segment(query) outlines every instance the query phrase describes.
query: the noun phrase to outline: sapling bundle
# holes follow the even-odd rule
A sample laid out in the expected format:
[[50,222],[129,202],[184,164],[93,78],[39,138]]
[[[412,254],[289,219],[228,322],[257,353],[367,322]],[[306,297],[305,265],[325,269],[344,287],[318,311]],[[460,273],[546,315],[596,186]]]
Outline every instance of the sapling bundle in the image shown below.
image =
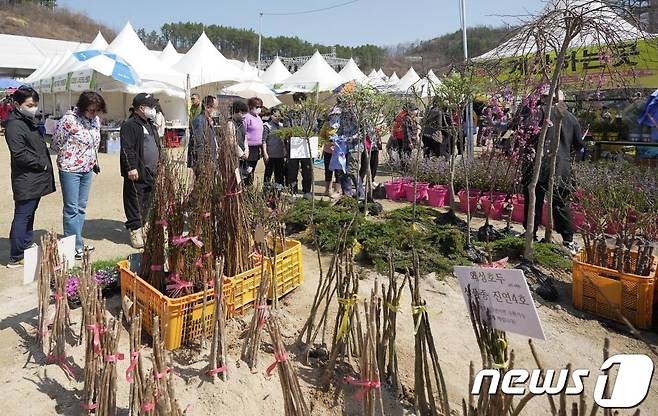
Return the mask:
[[[177,401],[174,387],[172,369],[173,371],[173,365],[171,357],[164,347],[164,344],[160,338],[159,323],[159,317],[154,316],[153,331],[152,371],[149,378],[154,381],[152,389],[154,398],[154,406],[155,412],[151,414],[158,416],[180,416],[184,414]],[[142,411],[145,407],[152,408],[151,403],[147,402],[143,404]]]
[[270,334],[274,350],[275,360],[266,371],[269,377],[275,368],[277,368],[283,394],[284,402],[284,414],[287,416],[306,416],[311,414],[310,410],[307,405],[296,373],[284,345],[277,315],[272,315],[267,321],[267,329]]
[[355,307],[358,302],[358,296],[359,280],[357,275],[354,270],[353,248],[350,247],[343,251],[338,258],[338,262],[336,278],[336,293],[338,304],[338,309],[336,315],[329,360],[325,368],[324,384],[327,384],[335,370],[339,357],[346,358],[350,360],[352,356],[359,356],[360,352],[359,334],[356,326],[354,323]]
[[105,338],[103,335],[106,330],[106,322],[105,315],[106,305],[100,287],[92,276],[87,253],[84,259],[78,292],[81,304],[82,314],[82,321],[85,344],[84,384],[81,403],[83,408],[88,412],[95,410],[98,405],[97,401],[102,383],[103,355]]
[[75,378],[72,368],[67,362],[66,351],[66,340],[68,335],[73,335],[70,320],[66,283],[68,275],[65,263],[53,267],[52,271],[53,283],[53,296],[55,303],[55,310],[52,322],[52,327],[50,331],[49,346],[49,352],[47,358],[48,362],[58,364],[69,378]]
[[268,318],[268,310],[267,299],[270,286],[272,280],[268,270],[266,273],[264,261],[260,264],[260,274],[261,278],[254,306],[254,312],[248,328],[243,334],[244,342],[242,350],[241,359],[248,364],[249,368],[253,370],[258,364],[258,355],[260,350],[262,333]]
[[414,279],[407,275],[412,301],[412,313],[414,324],[415,347],[414,384],[414,405],[417,412],[422,415],[445,416],[450,414],[446,384],[439,361],[431,329],[425,300],[421,298],[419,285],[420,277],[418,254],[414,250]]
[[215,221],[214,228],[216,254],[225,258],[224,273],[228,276],[235,276],[251,268],[249,256],[252,245],[245,210],[242,179],[241,179],[238,160],[237,143],[233,133],[225,133],[219,144],[215,188],[213,200],[214,215]]
[[[141,313],[132,316],[130,325],[129,334],[130,363],[126,373],[126,380],[130,385],[129,411],[131,415],[141,415],[147,413],[145,409],[151,407],[147,404],[153,401],[152,380],[145,379],[145,370],[141,351],[142,347],[141,343],[142,327],[141,325],[142,317]],[[148,387],[149,381],[151,384],[150,397]]]
[[329,308],[336,293],[340,263],[340,259],[346,249],[348,233],[351,225],[340,230],[337,240],[336,247],[329,266],[325,275],[320,277],[311,307],[309,316],[298,337],[298,342],[302,343],[306,345],[306,352],[303,357],[306,363],[308,360],[308,351],[314,344],[321,329],[322,331],[321,345],[326,345],[325,334]]
[[[381,387],[380,374],[377,353],[378,331],[375,323],[376,317],[379,312],[377,310],[380,305],[376,292],[376,284],[374,289],[371,293],[370,300],[364,300],[365,320],[365,332],[361,330],[360,343],[361,341],[361,352],[359,360],[359,367],[360,379],[356,379],[352,377],[345,377],[344,380],[347,384],[357,386],[359,390],[355,397],[362,402],[363,416],[369,416],[384,415]],[[358,321],[360,321],[360,315],[357,310],[356,316]]]
[[42,254],[37,286],[38,302],[38,315],[37,342],[42,348],[46,354],[47,337],[52,323],[48,322],[49,316],[48,312],[51,298],[51,289],[55,281],[55,272],[61,268],[58,247],[57,236],[53,233],[47,233],[41,240]]
[[221,256],[216,263],[213,277],[214,295],[214,310],[212,332],[212,338],[209,357],[210,361],[206,373],[214,381],[218,375],[224,381],[228,380],[227,369],[226,347],[225,345],[226,339],[225,334],[226,300],[223,292],[224,276],[222,272],[224,268],[224,260]]
[[173,162],[166,155],[161,158],[156,171],[155,182],[152,194],[152,207],[147,222],[148,226],[143,251],[139,276],[158,290],[164,291],[167,256],[167,244],[170,219],[177,205],[175,184],[177,179]]
[[119,353],[118,349],[120,334],[120,328],[119,321],[111,318],[103,334],[102,349],[102,356],[103,362],[95,412],[96,416],[116,416],[117,371],[117,362],[124,359],[123,354]]
[[380,376],[392,387],[394,393],[399,396],[403,394],[403,386],[399,379],[398,360],[396,344],[397,328],[397,315],[401,311],[400,304],[402,293],[406,283],[405,278],[400,286],[396,278],[393,257],[389,255],[389,272],[388,285],[381,285],[383,299],[379,303],[376,310],[377,336],[377,358]]

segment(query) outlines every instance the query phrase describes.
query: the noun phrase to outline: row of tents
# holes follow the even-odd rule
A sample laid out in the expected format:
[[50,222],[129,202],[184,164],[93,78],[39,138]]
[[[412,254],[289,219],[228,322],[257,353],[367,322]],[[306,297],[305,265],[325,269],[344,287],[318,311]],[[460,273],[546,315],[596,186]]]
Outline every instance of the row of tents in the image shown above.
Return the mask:
[[[190,91],[212,94],[219,92],[226,95],[257,96],[263,99],[266,106],[273,106],[280,102],[278,98],[281,94],[300,92],[310,93],[332,91],[349,81],[370,85],[386,92],[402,94],[431,83],[438,83],[438,78],[431,72],[423,80],[412,67],[401,79],[394,73],[388,78],[381,69],[365,75],[352,58],[340,72],[335,71],[317,51],[299,70],[291,74],[278,57],[265,71],[260,71],[246,61],[242,62],[225,58],[204,32],[186,54],[178,53],[170,42],[161,52],[150,51],[141,41],[131,25],[127,24],[110,44],[99,33],[90,45],[80,45],[79,49],[49,58],[23,81],[43,93],[45,109],[62,110],[71,106],[71,93],[92,89],[102,92],[110,102],[109,107],[116,109],[107,118],[121,119],[126,116],[130,95],[140,92],[146,92],[158,95],[168,120],[177,120],[186,125],[185,98]],[[106,63],[110,58],[129,66],[139,82],[128,83],[121,77],[117,77],[115,68]],[[81,60],[80,55],[101,54],[105,60]]]

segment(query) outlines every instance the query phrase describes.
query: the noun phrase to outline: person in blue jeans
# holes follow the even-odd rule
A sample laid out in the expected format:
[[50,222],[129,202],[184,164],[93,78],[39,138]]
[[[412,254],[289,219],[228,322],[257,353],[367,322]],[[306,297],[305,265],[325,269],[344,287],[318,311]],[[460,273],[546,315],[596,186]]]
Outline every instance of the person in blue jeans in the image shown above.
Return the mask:
[[82,232],[85,220],[87,204],[94,172],[100,172],[97,157],[98,150],[100,143],[100,120],[97,114],[106,113],[106,103],[101,95],[92,91],[86,91],[81,94],[75,108],[64,115],[58,124],[52,139],[51,148],[57,152],[57,162],[63,197],[63,225],[64,237],[75,235],[76,258],[81,259],[85,251],[91,251],[95,248],[91,246],[85,246],[82,237]]
[[38,110],[39,96],[35,90],[26,86],[21,86],[12,94],[13,108],[3,126],[6,130],[5,137],[10,152],[11,180],[15,209],[10,234],[10,256],[7,268],[18,268],[23,266],[24,251],[34,246],[33,235],[33,230],[35,215],[41,197],[55,192],[55,185],[52,164],[47,146],[38,130],[35,116]]

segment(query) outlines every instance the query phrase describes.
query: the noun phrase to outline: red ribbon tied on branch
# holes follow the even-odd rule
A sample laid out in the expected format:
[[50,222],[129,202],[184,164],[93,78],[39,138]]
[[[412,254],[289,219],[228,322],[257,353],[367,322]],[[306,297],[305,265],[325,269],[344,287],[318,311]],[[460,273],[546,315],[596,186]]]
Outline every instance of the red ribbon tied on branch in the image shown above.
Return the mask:
[[359,380],[353,377],[344,377],[344,382],[348,384],[357,386],[361,387],[360,391],[355,394],[355,399],[362,400],[368,392],[369,390],[374,389],[379,389],[381,386],[381,382],[378,380]]
[[228,370],[227,366],[223,366],[221,367],[209,370],[206,373],[207,375],[212,377],[213,376],[217,375],[217,374],[226,372]]
[[123,353],[119,353],[115,354],[105,355],[104,358],[105,362],[110,363],[115,363],[119,361],[121,361],[125,359],[125,357]]
[[167,292],[168,291],[181,291],[185,289],[193,287],[193,283],[192,282],[184,281],[179,278],[177,274],[171,276],[170,283],[166,287]]
[[195,244],[199,248],[203,247],[203,243],[201,241],[198,236],[177,236],[172,239],[172,244],[177,246],[181,246],[187,244],[185,243],[191,242]]
[[267,368],[266,373],[268,377],[271,377],[273,372],[277,365],[277,364],[282,363],[288,360],[288,356],[287,352],[283,351],[284,352],[279,352],[275,353],[275,361]]
[[100,336],[104,331],[104,329],[98,324],[95,324],[91,325],[87,325],[87,329],[91,331],[93,331],[93,340],[94,352],[97,354],[101,354],[101,347]]
[[140,355],[140,351],[136,351],[131,353],[131,359],[130,364],[126,371],[125,375],[127,383],[131,383],[135,380],[132,374],[136,368],[138,363],[138,360]]

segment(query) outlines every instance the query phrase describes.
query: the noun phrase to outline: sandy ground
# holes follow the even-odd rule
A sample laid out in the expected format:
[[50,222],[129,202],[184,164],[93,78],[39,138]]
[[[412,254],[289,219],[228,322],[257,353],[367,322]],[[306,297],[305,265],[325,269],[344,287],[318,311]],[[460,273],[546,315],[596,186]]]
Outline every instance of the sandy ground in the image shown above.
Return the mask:
[[[0,382],[3,387],[3,413],[10,415],[80,415],[79,396],[82,383],[67,380],[61,369],[53,365],[44,366],[45,357],[34,342],[36,318],[36,284],[22,286],[22,271],[0,268]],[[228,382],[211,383],[201,376],[207,353],[182,349],[175,353],[175,378],[179,401],[190,415],[208,415],[238,410],[242,415],[283,414],[283,401],[277,374],[268,379],[263,372],[272,360],[271,352],[262,352],[258,371],[252,374],[245,364],[239,361],[241,342],[237,338],[242,327],[251,317],[250,313],[229,323],[230,372]],[[547,340],[535,342],[547,368],[561,369],[569,362],[576,368],[590,368],[592,375],[585,385],[588,396],[592,397],[594,380],[602,361],[602,347],[605,336],[611,339],[611,353],[644,353],[657,360],[646,345],[627,334],[619,325],[603,322],[574,310],[571,304],[569,276],[562,276],[559,281],[560,301],[555,305],[535,298]],[[479,363],[479,354],[459,287],[454,278],[442,280],[428,277],[422,283],[435,339],[453,410],[457,410],[468,392],[468,367],[470,360]],[[319,269],[313,252],[304,247],[305,284],[284,299],[281,315],[284,335],[300,379],[303,390],[314,415],[360,415],[360,403],[353,398],[353,389],[343,390],[342,382],[325,393],[319,386],[320,369],[302,365],[298,357],[301,351],[293,343],[307,316],[318,281]],[[101,260],[132,253],[123,224],[124,219],[117,156],[100,154],[103,172],[95,180],[90,198],[85,235],[87,242],[97,247],[93,257]],[[9,158],[6,145],[0,146],[0,164],[4,170],[0,177],[0,262],[6,263],[8,255],[8,235],[13,211],[9,175]],[[398,344],[401,377],[407,389],[413,388],[413,326],[410,308],[405,307],[399,319]],[[34,225],[41,233],[48,229],[61,232],[61,194],[57,193],[43,198]],[[510,343],[516,354],[516,367],[535,368],[525,337],[510,335]],[[409,404],[397,402],[384,388],[386,415],[412,414]],[[658,384],[654,382],[647,398],[641,407],[643,415],[658,415]],[[549,415],[547,398],[537,397],[531,401],[523,415]],[[118,403],[120,414],[127,415],[128,385],[121,376],[118,382]],[[82,347],[69,347],[68,352],[79,373],[85,359]],[[359,287],[363,295],[368,294],[377,276],[369,271]],[[642,337],[655,347],[658,338],[654,332],[641,332]],[[110,313],[119,315],[119,299],[116,295],[110,302]],[[121,335],[121,351],[128,351],[126,330]],[[79,325],[80,317],[78,309],[72,313],[72,320]],[[118,368],[120,376],[129,364],[121,361]],[[410,305],[409,294],[405,292],[401,304]],[[386,208],[393,208],[399,204],[386,202]],[[325,268],[329,258],[323,257]]]

